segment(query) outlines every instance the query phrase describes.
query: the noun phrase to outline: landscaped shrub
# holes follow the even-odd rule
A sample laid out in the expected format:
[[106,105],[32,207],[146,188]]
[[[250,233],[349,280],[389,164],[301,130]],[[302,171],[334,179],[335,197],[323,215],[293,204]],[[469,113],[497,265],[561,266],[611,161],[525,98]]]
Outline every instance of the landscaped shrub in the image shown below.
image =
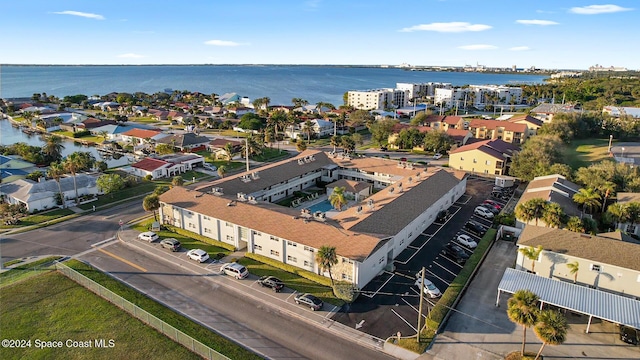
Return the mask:
[[164,226],[170,231],[202,242],[233,251],[236,250],[234,246],[223,242],[206,237],[190,231],[175,227],[175,226],[165,224]]
[[331,286],[331,280],[328,278],[300,268],[291,265],[285,264],[277,260],[269,258],[268,257],[252,253],[246,253],[245,256],[246,257],[283,270],[297,275],[315,282],[325,286]]
[[84,137],[85,136],[89,136],[91,135],[90,131],[86,130],[82,130],[84,131],[78,131],[74,133],[73,132],[73,137],[76,138]]
[[338,299],[342,300],[348,303],[354,302],[359,294],[358,290],[352,283],[344,282],[336,282],[333,287],[333,291],[335,295]]

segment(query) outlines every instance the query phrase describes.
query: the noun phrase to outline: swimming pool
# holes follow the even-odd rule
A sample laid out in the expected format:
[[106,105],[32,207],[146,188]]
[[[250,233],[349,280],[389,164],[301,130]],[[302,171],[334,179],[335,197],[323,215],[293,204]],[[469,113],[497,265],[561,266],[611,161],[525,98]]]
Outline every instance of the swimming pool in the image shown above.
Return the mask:
[[329,201],[330,200],[325,200],[309,207],[309,211],[310,210],[312,214],[318,211],[322,212],[326,212],[331,210],[335,210]]

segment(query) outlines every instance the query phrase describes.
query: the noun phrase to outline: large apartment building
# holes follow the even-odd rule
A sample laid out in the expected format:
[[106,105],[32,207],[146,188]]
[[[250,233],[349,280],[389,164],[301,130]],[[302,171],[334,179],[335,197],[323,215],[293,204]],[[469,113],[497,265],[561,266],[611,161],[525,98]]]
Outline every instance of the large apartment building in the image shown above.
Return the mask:
[[467,87],[443,88],[435,89],[434,104],[441,104],[446,107],[452,108],[457,104],[461,107],[465,105],[469,106],[473,106],[479,109],[483,109],[490,104],[520,104],[522,101],[522,88],[492,85],[471,85]]
[[508,171],[512,156],[520,149],[518,147],[502,140],[484,140],[462,146],[450,152],[449,164],[451,168],[478,174],[497,175],[508,175]]
[[399,108],[407,106],[410,98],[408,90],[395,89],[389,88],[385,88],[383,89],[377,89],[358,91],[348,91],[348,105],[356,109],[369,110],[383,110],[389,108]]
[[525,142],[529,134],[529,127],[525,124],[506,121],[481,119],[470,119],[469,128],[476,139],[499,139],[509,143],[519,145]]
[[[220,179],[194,190],[176,187],[161,195],[160,217],[162,222],[233,245],[237,249],[265,256],[299,268],[328,276],[320,270],[315,260],[318,249],[323,246],[335,246],[339,263],[332,268],[333,276],[362,288],[382,271],[393,267],[393,260],[434,221],[438,212],[449,207],[466,191],[466,177],[464,173],[450,169],[437,168],[379,158],[338,156],[314,150],[308,150],[294,157],[247,172]],[[322,186],[330,188],[346,182],[357,192],[345,211],[316,210],[316,202],[327,203],[326,196],[309,201],[295,208],[278,205],[278,201],[296,197],[294,204],[299,204],[299,194],[316,192]]]
[[440,88],[449,89],[453,86],[449,83],[445,83],[430,82],[426,83],[396,83],[396,89],[404,90],[408,90],[408,99],[421,98],[425,97],[430,98],[434,97],[436,89]]

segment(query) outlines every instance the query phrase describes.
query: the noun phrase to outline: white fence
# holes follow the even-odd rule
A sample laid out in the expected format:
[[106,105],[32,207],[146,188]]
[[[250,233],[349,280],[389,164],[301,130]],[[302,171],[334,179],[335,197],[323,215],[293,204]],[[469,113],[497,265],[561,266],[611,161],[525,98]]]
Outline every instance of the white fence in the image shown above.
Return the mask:
[[214,360],[229,360],[231,359],[221,354],[181,331],[139,307],[76,271],[61,263],[56,263],[56,269],[66,276],[105,299],[119,307],[176,342],[182,345],[206,359]]

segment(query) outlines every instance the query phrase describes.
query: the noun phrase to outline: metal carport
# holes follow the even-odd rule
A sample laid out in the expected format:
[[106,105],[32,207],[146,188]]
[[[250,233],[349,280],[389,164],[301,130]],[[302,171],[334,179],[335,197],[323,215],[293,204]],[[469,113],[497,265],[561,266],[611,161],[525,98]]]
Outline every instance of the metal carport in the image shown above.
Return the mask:
[[512,294],[519,290],[525,289],[533,292],[540,298],[541,306],[545,303],[590,316],[586,331],[588,334],[592,316],[615,323],[635,328],[640,330],[640,301],[630,298],[570,283],[543,277],[530,273],[513,269],[507,267],[499,285],[496,306],[499,306],[500,294],[504,292]]

